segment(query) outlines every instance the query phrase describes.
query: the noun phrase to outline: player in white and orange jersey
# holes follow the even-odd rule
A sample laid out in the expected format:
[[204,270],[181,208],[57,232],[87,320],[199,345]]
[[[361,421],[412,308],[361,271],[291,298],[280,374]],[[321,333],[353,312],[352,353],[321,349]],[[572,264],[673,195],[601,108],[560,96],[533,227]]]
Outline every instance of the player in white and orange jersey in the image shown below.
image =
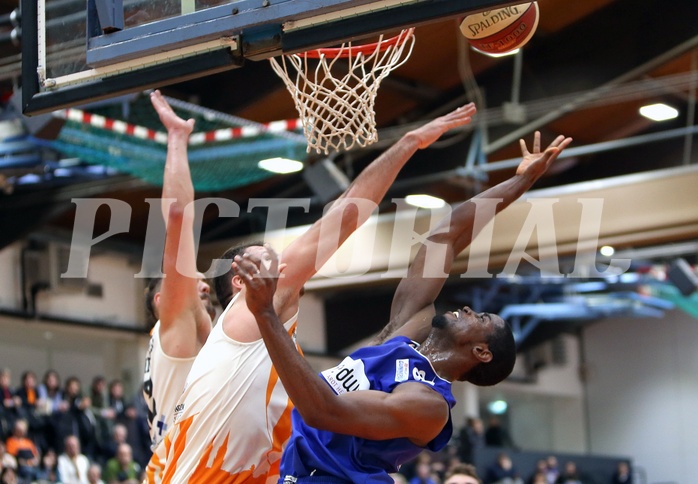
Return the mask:
[[145,365],[143,391],[148,410],[148,418],[152,448],[156,447],[173,424],[174,407],[182,391],[187,376],[196,356],[210,333],[215,312],[210,296],[210,287],[205,281],[203,274],[196,272],[193,226],[193,213],[188,213],[185,209],[194,199],[194,191],[188,164],[187,151],[188,140],[194,125],[193,120],[185,121],[177,116],[158,90],[151,94],[151,101],[168,133],[167,155],[164,172],[161,206],[167,229],[162,270],[166,277],[152,279],[146,290],[146,307],[152,319],[157,321],[153,328]]

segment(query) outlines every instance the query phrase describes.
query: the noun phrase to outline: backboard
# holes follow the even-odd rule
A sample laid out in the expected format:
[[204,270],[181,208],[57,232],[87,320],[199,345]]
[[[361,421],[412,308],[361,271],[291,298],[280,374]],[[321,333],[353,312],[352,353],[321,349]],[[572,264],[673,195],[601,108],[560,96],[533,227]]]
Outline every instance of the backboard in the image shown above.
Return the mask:
[[86,6],[84,0],[21,0],[22,18],[22,113],[29,115],[42,113],[174,83],[241,66],[247,61],[261,60],[285,53],[300,52],[447,18],[518,2],[495,0],[235,0],[88,0]]

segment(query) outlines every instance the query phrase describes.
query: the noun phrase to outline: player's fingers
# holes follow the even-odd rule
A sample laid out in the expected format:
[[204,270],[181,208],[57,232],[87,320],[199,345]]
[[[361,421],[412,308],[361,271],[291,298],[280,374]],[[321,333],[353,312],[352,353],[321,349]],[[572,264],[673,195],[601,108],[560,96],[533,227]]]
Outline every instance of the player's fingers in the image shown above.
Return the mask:
[[250,277],[254,277],[260,273],[259,267],[260,265],[256,256],[252,256],[251,254],[245,253],[241,258],[237,259],[238,264],[244,271],[250,275]]
[[534,153],[538,153],[540,152],[541,140],[541,136],[539,131],[536,131],[534,135],[533,150]]
[[542,158],[544,164],[548,165],[554,161],[558,156],[561,150],[557,147],[548,147],[544,153]]
[[563,135],[558,135],[552,143],[550,143],[549,147],[557,147],[562,143],[565,138]]
[[461,106],[456,109],[443,117],[447,124],[457,126],[469,122],[471,117],[475,114],[476,110],[474,103],[472,102],[466,105]]
[[[264,244],[264,248],[265,248],[270,258],[270,264],[267,272],[274,277],[278,276],[279,265],[279,261],[277,253],[273,250],[269,244]],[[266,267],[265,268],[266,271]]]
[[164,98],[159,90],[156,90],[151,93],[151,100],[156,103],[160,106],[166,105],[166,100],[165,102]]
[[463,106],[460,112],[460,116],[468,119],[469,120],[475,115],[477,111],[476,107],[474,103],[470,103],[467,105]]
[[255,264],[259,266],[262,262],[260,256],[254,253],[251,253],[246,251],[242,256],[244,260],[249,260],[253,262]]
[[558,147],[560,150],[561,151],[563,150],[572,143],[573,139],[571,137],[567,137],[562,141]]
[[234,263],[237,267],[236,273],[245,281],[251,280],[257,274],[258,270],[257,265],[248,258],[238,256],[235,257]]
[[519,142],[521,151],[524,157],[530,154],[527,147],[526,143],[524,139],[520,139]]
[[460,110],[464,113],[468,113],[466,114],[471,115],[475,113],[477,109],[476,108],[475,104],[472,102],[465,105],[460,108]]
[[558,146],[548,149],[552,149],[555,150],[550,161],[550,162],[554,161],[565,148],[572,142],[572,138],[565,138]]

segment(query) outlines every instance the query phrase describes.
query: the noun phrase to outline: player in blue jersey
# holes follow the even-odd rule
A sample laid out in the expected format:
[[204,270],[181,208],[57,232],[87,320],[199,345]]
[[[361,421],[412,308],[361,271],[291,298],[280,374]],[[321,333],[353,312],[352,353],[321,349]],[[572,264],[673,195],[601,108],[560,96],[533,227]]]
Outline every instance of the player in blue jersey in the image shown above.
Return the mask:
[[[356,350],[335,368],[322,372],[318,377],[302,357],[275,314],[272,299],[280,267],[275,253],[268,248],[271,264],[268,268],[251,252],[235,258],[234,267],[247,286],[247,305],[255,316],[275,367],[296,408],[293,413],[293,433],[282,458],[280,483],[393,483],[390,473],[425,449],[436,451],[446,445],[452,433],[450,410],[455,403],[450,382],[457,380],[484,386],[496,384],[508,376],[513,369],[516,353],[514,338],[508,325],[495,314],[476,313],[467,307],[436,315],[434,303],[444,284],[456,255],[463,251],[486,222],[530,188],[572,139],[560,136],[542,153],[540,149],[540,134],[536,133],[532,152],[521,142],[523,158],[514,176],[457,207],[428,237],[431,242],[446,245],[442,277],[427,277],[427,246],[421,247],[395,294],[389,323],[377,338],[376,345]],[[487,211],[487,220],[476,219],[477,207],[488,200],[496,204],[496,210]]]

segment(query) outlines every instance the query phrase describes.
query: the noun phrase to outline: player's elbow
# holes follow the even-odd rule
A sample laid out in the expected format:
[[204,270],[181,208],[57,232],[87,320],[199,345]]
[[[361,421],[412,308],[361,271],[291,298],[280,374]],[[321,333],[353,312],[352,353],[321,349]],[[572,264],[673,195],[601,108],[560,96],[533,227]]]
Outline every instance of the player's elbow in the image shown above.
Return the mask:
[[301,414],[306,424],[311,427],[321,430],[329,430],[327,427],[327,419],[323,416],[316,412],[302,412]]
[[372,210],[369,211],[365,210],[358,206],[359,203],[365,203],[367,200],[343,199],[334,207],[331,209],[339,212],[340,220],[340,240],[344,240],[356,230],[368,217],[364,212],[372,213]]
[[185,206],[179,201],[175,200],[170,204],[168,212],[168,222],[171,223],[177,222],[182,220],[184,216],[185,210]]
[[[342,423],[347,421],[347,416],[341,410],[335,402],[324,402],[305,411],[298,409],[306,424],[319,430],[335,432],[342,432]],[[332,400],[338,400],[335,396]]]

